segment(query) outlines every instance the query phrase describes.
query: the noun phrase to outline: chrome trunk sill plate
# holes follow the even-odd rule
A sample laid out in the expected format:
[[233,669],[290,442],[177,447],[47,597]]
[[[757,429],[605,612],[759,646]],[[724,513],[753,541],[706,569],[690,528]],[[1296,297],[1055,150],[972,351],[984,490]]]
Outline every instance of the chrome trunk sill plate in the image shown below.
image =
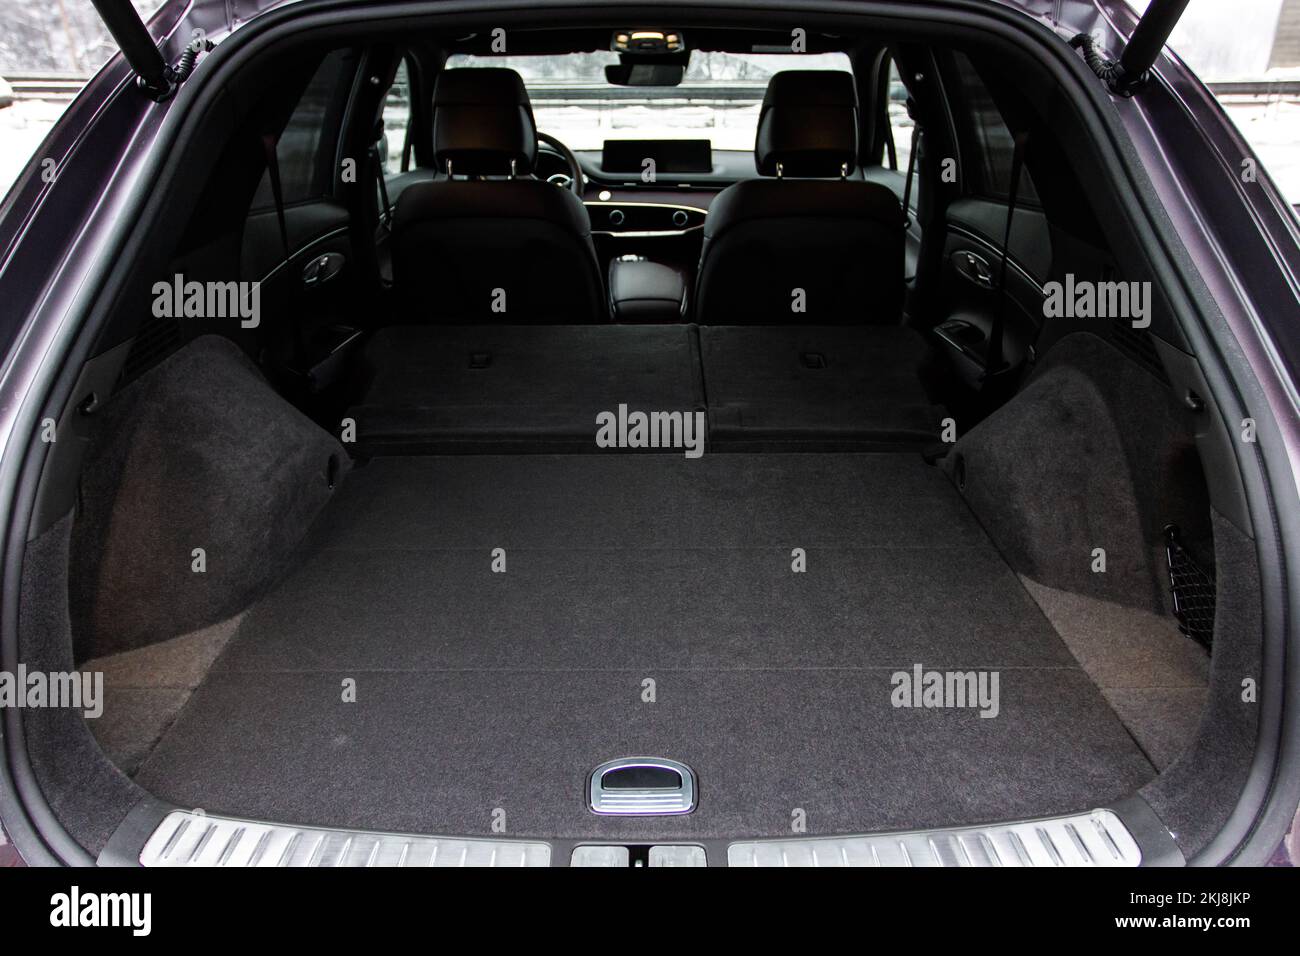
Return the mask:
[[547,843],[484,839],[460,839],[272,824],[175,810],[167,815],[146,843],[139,859],[144,867],[208,866],[233,867],[549,867],[552,848]]
[[[570,866],[574,868],[596,867],[615,868],[628,868],[632,865],[629,847],[625,845],[580,845],[571,852]],[[651,845],[648,850],[646,863],[650,868],[691,867],[707,867],[706,851],[701,845]]]
[[1006,824],[843,837],[737,842],[728,846],[728,865],[746,867],[909,867],[1137,867],[1141,861],[1141,850],[1115,813],[1101,808],[1087,813]]
[[630,853],[628,847],[619,845],[581,845],[573,849],[569,865],[573,868],[628,868],[630,864]]

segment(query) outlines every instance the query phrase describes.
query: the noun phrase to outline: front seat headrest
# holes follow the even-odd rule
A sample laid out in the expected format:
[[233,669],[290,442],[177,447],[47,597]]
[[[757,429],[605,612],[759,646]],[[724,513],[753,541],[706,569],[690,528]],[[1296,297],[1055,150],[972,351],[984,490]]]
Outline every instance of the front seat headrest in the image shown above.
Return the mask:
[[529,99],[521,77],[514,70],[503,68],[460,68],[443,71],[437,78],[433,96],[433,140],[435,159],[444,173],[450,160],[453,174],[480,175],[510,175],[513,161],[515,174],[522,175],[532,172],[537,150],[536,129]]
[[857,166],[857,121],[856,94],[852,75],[844,71],[793,70],[776,73],[769,82],[759,115],[755,146],[756,164],[761,175],[774,176],[780,163],[782,176],[809,177],[840,176],[844,166],[851,170]]

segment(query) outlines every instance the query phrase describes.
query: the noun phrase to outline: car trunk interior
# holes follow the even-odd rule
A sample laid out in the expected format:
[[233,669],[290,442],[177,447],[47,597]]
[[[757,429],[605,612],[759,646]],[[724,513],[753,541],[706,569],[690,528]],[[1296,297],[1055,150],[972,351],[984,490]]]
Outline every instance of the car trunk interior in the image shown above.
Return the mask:
[[[430,403],[371,404],[390,376],[367,372],[356,446],[373,433],[379,452],[355,455],[286,402],[228,339],[201,336],[129,385],[103,410],[102,435],[87,461],[70,536],[70,618],[80,668],[106,675],[105,713],[88,724],[105,752],[139,786],[167,802],[245,817],[423,833],[492,834],[493,811],[504,808],[514,836],[643,839],[781,836],[798,809],[824,834],[940,826],[1061,813],[1106,804],[1151,784],[1191,743],[1206,703],[1211,658],[1170,613],[1163,526],[1176,523],[1202,564],[1214,560],[1210,511],[1183,416],[1156,379],[1095,335],[1064,339],[1021,393],[934,463],[900,437],[908,422],[864,426],[872,395],[854,379],[885,355],[843,329],[601,328],[612,339],[625,330],[650,376],[646,392],[614,375],[633,408],[690,408],[706,392],[711,424],[703,452],[593,450],[592,433],[618,349],[567,364],[542,361],[548,350],[577,356],[592,348],[592,327],[391,330],[375,335],[371,363],[420,338],[448,366],[489,351],[502,380],[445,390],[456,374],[414,376],[434,386]],[[585,775],[606,759],[638,753],[683,760],[700,779],[700,807],[686,817],[595,817],[580,798]],[[708,344],[736,332],[746,355],[720,359],[724,377],[785,351],[793,391],[802,349],[818,347],[826,359],[804,405],[711,388]],[[998,684],[964,708],[897,704],[900,673],[911,686],[916,670],[996,675]],[[1124,438],[1103,390],[1136,396],[1161,445]],[[531,371],[523,391],[556,395],[539,408],[522,398],[509,358]],[[902,419],[928,406],[916,381]],[[1093,546],[1105,547],[1106,572],[1093,573]]]
[[[997,261],[1003,226],[974,229],[979,212],[944,194],[940,144],[919,164],[925,239],[908,263],[907,306],[754,323],[739,309],[690,310],[683,321],[622,322],[554,314],[492,322],[421,321],[392,290],[293,291],[266,281],[261,327],[149,315],[153,281],[178,273],[220,279],[259,236],[280,244],[273,216],[230,226],[221,191],[243,188],[243,207],[267,168],[247,143],[209,152],[229,170],[218,186],[191,186],[195,217],[178,245],[142,265],[74,389],[68,427],[46,471],[23,575],[24,659],[105,675],[103,715],[32,711],[24,720],[34,771],[62,824],[97,853],[142,799],[242,818],[412,833],[638,843],[864,833],[1022,820],[1141,801],[1190,857],[1228,817],[1253,748],[1255,717],[1239,698],[1259,654],[1258,571],[1212,395],[1188,396],[1190,357],[1157,286],[1149,329],[1124,318],[1043,320],[1041,280],[1079,276],[1150,278],[1127,238],[1102,229],[1113,195],[1082,203],[1073,194],[1105,183],[1033,95],[1003,110],[1034,129],[1032,231],[1007,233],[1018,265],[1001,297],[954,272],[967,250]],[[699,804],[688,815],[594,815],[583,790],[598,764],[633,754],[672,758],[696,772]],[[984,383],[959,337],[1002,313],[1012,378]],[[873,55],[924,58],[929,48],[872,41]],[[627,246],[599,245],[602,271]],[[874,171],[902,194],[902,169]],[[232,142],[266,118],[229,125]],[[324,248],[305,246],[294,271]]]

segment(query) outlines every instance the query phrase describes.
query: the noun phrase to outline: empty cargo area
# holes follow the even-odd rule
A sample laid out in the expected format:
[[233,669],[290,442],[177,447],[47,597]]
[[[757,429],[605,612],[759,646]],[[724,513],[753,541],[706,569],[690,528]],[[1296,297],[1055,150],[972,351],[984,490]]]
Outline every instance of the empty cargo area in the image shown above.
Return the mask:
[[[82,748],[50,747],[50,773],[77,780],[106,755],[116,769],[98,784],[129,808],[140,796],[244,818],[415,833],[658,840],[783,836],[797,817],[812,835],[948,826],[1088,810],[1149,791],[1185,760],[1213,698],[1210,656],[1169,614],[1163,528],[1179,525],[1180,562],[1206,565],[1236,540],[1190,484],[1177,403],[1160,420],[1160,385],[1093,335],[1064,339],[1019,395],[946,448],[907,433],[907,405],[926,405],[924,346],[906,330],[669,327],[383,330],[363,345],[352,370],[355,441],[334,435],[287,400],[232,341],[212,336],[195,339],[120,389],[103,409],[80,477],[77,509],[42,536],[44,568],[67,567],[68,589],[59,597],[55,572],[33,578],[31,601],[53,616],[28,639],[105,676],[105,704]],[[696,808],[683,816],[593,814],[583,788],[598,765],[637,755],[680,761],[696,773]],[[599,446],[596,416],[620,405],[701,415],[709,438],[702,454]],[[1119,430],[1106,393],[1135,400],[1153,422],[1144,430]],[[71,731],[33,714],[34,748]],[[1088,573],[1094,540],[1108,549],[1109,573]],[[1080,489],[1073,465],[1085,447],[1094,477]],[[895,417],[901,433],[878,424],[873,408]]]
[[[117,864],[407,862],[754,862],[875,862],[879,844],[908,863],[1195,864],[1262,860],[1282,822],[1286,608],[1285,422],[1270,377],[1253,374],[1255,300],[1226,279],[1253,248],[1216,258],[1198,231],[1210,191],[1172,188],[1194,160],[1140,163],[1160,145],[1099,63],[1122,47],[1125,23],[1100,39],[1004,10],[895,14],[826,8],[795,32],[776,10],[675,11],[672,23],[631,23],[521,5],[489,23],[467,8],[364,15],[308,10],[186,48],[177,30],[162,41],[169,89],[107,84],[121,100],[160,93],[153,113],[112,102],[60,154],[60,180],[29,194],[71,212],[13,246],[25,266],[31,239],[57,239],[65,253],[20,279],[7,441],[2,676],[24,669],[47,699],[4,709],[6,833],[61,861]],[[1187,143],[1177,85],[1152,79],[1142,92]],[[103,175],[66,176],[99,146],[124,157]],[[156,51],[137,43],[137,73],[157,74]],[[1264,188],[1230,193],[1234,204],[1268,201]]]
[[[815,833],[942,825],[1074,810],[1130,792],[1154,777],[1154,769],[942,474],[913,454],[734,455],[688,460],[675,456],[536,455],[382,458],[354,469],[315,525],[296,568],[245,614],[220,656],[138,768],[136,781],[164,800],[255,818],[439,833],[487,834],[500,807],[513,834],[578,837],[780,835],[801,808]],[[687,763],[699,776],[699,809],[682,818],[597,817],[584,806],[584,779],[602,761],[628,755],[661,755]],[[997,703],[960,708],[895,706],[898,672],[911,681],[917,667],[998,673]],[[795,548],[806,554],[806,570],[795,572]]]

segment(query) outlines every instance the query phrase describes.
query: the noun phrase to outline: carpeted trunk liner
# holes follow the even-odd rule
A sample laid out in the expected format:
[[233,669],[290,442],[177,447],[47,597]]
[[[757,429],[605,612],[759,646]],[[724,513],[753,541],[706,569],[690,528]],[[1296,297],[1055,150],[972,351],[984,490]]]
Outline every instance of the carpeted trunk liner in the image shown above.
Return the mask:
[[[220,812],[284,821],[461,834],[489,834],[498,807],[512,835],[642,839],[786,834],[795,809],[805,812],[810,834],[945,825],[1084,809],[1136,790],[1156,773],[942,475],[913,455],[637,455],[378,458],[353,472],[320,519],[295,570],[257,605],[138,774],[137,781],[163,798]],[[700,807],[690,816],[650,819],[596,817],[584,808],[585,775],[603,760],[626,755],[661,755],[689,763],[699,775]],[[892,706],[893,673],[927,669],[998,671],[1001,704],[996,718],[981,718],[977,709],[909,709]],[[791,572],[793,548],[806,549],[807,572]],[[491,571],[494,548],[506,549],[506,573]],[[341,699],[348,679],[356,681],[356,702]],[[655,702],[643,701],[645,680],[654,680]]]

